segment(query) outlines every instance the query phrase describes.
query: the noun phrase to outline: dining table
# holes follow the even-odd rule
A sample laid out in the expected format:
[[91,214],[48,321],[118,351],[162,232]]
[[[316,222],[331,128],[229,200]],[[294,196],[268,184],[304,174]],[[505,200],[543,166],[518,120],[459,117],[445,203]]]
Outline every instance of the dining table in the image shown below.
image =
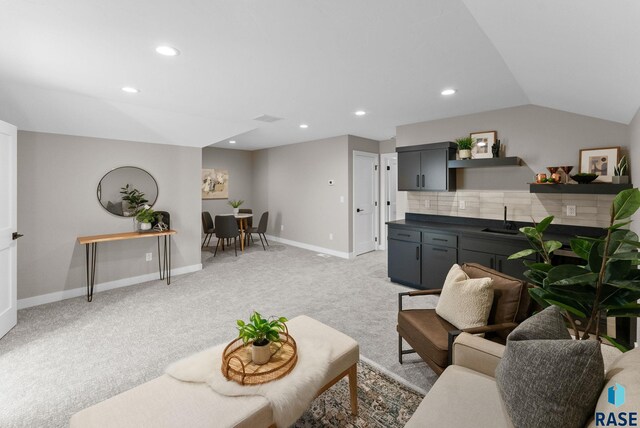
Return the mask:
[[248,219],[253,217],[253,214],[249,213],[241,213],[235,214],[228,214],[234,216],[238,222],[239,226],[240,235],[241,251],[244,252],[245,233],[248,229]]

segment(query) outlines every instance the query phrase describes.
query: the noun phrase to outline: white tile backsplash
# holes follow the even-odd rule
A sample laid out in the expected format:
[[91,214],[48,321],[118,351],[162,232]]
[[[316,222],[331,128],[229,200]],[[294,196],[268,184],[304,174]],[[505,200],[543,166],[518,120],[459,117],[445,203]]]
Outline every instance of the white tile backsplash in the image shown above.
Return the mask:
[[[554,224],[561,224],[600,227],[607,227],[609,222],[609,209],[615,195],[548,194],[538,194],[525,191],[475,191],[463,190],[455,192],[407,192],[407,207],[409,212],[417,213],[493,219],[502,219],[504,206],[508,206],[508,220],[515,221],[539,221],[550,214],[555,216]],[[576,205],[576,217],[571,217],[566,216],[566,205]],[[465,201],[465,209],[459,209],[459,201]],[[429,200],[429,208],[424,202]]]

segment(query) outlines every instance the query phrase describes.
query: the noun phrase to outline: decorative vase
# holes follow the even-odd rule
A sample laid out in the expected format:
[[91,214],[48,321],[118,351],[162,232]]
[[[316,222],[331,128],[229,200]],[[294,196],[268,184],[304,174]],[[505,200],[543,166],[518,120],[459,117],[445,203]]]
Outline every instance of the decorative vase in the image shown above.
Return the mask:
[[271,356],[270,343],[268,340],[265,345],[256,345],[254,342],[252,345],[252,362],[256,364],[261,365],[266,363],[270,360]]
[[152,224],[150,223],[142,222],[140,223],[139,224],[139,229],[143,231],[151,230]]
[[459,155],[460,159],[470,159],[471,157],[471,150],[467,150],[459,150]]
[[238,215],[239,213],[239,208],[234,208],[233,211],[234,215]]
[[613,176],[612,179],[612,183],[615,184],[627,184],[629,181],[629,177],[627,176]]

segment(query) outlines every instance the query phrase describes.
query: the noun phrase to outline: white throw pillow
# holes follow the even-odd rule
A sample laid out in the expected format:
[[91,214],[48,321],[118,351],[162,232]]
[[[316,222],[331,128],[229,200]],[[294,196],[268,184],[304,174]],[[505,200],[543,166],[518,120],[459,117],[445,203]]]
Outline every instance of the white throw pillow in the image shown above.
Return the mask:
[[493,280],[489,278],[478,278],[470,279],[458,264],[454,264],[447,275],[436,308],[436,313],[441,317],[459,329],[483,326],[487,325],[488,319],[493,301],[494,292],[492,286]]

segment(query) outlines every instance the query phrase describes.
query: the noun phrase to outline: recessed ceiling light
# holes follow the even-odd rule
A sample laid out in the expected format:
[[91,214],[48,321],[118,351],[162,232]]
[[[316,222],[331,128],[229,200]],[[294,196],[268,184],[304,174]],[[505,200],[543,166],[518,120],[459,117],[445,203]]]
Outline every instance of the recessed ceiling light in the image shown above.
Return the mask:
[[441,91],[441,94],[446,96],[455,94],[458,91],[454,89],[443,89],[445,90]]
[[137,93],[141,92],[136,88],[127,86],[125,87],[121,87],[122,91],[129,93]]
[[366,115],[366,112],[362,110],[359,110],[355,112],[355,115],[358,116],[362,116]]
[[236,144],[236,141],[234,140],[229,140],[229,144]]
[[305,124],[300,124],[299,127],[303,129],[305,129],[309,127],[309,125]]
[[156,48],[156,52],[162,55],[167,56],[176,56],[180,54],[179,50],[173,47],[164,45],[163,46],[159,46]]

